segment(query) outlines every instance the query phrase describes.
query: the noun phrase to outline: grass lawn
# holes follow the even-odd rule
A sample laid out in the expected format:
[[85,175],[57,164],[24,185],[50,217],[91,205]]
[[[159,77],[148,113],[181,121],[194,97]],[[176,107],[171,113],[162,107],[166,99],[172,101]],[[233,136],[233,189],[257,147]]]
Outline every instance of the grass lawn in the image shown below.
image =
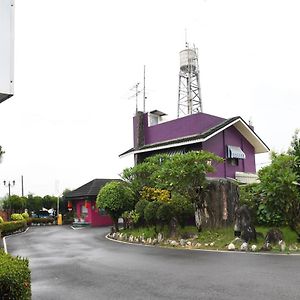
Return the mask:
[[[198,233],[197,228],[193,226],[188,226],[184,228],[179,228],[177,234],[176,239],[180,240],[181,238],[193,241],[194,244],[198,242],[197,248],[203,249],[226,250],[229,243],[230,243],[235,239],[233,227],[229,227],[217,229],[204,229],[202,232]],[[286,245],[285,253],[289,253],[300,252],[300,244],[297,240],[297,234],[287,227],[280,227],[279,229],[282,231]],[[157,237],[154,227],[140,227],[142,228],[130,229],[120,231],[127,234],[127,236],[132,235],[135,237],[138,237],[143,235],[145,239],[149,238],[153,238]],[[258,234],[257,242],[251,242],[250,245],[256,245],[258,251],[263,246],[264,242],[264,238],[266,234],[270,228],[266,227],[258,226],[257,225],[256,230]],[[163,233],[165,237],[168,237],[168,227],[163,227],[156,230]],[[272,245],[272,252],[280,252],[280,248],[279,245]],[[235,243],[235,245],[239,247],[242,243]],[[196,234],[199,237],[195,237]]]

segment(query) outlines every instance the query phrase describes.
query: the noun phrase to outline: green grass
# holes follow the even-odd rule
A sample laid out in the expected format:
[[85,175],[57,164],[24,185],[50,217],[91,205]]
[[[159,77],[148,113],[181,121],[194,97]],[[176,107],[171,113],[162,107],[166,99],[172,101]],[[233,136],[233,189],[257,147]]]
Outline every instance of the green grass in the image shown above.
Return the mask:
[[[235,239],[233,227],[229,227],[216,229],[205,229],[199,233],[198,232],[196,227],[192,226],[188,226],[184,228],[178,228],[176,239],[185,238],[186,240],[188,236],[198,235],[198,238],[194,239],[193,240],[194,241],[201,244],[201,248],[206,249],[211,249],[226,250],[229,243]],[[281,227],[279,228],[283,233],[284,238],[286,245],[286,253],[296,252],[300,252],[300,244],[297,240],[297,234],[287,227]],[[145,239],[150,237],[153,238],[157,237],[154,227],[142,227],[140,228],[121,230],[128,235],[133,235],[135,238],[144,234]],[[258,250],[262,248],[266,234],[270,229],[269,227],[257,226],[256,230],[258,234],[257,242],[251,242],[250,245],[256,244]],[[166,238],[170,232],[166,226],[165,227],[156,229],[158,232],[162,232]],[[279,245],[272,245],[272,252],[279,252],[280,250]],[[299,250],[295,250],[297,246]],[[289,250],[290,247],[294,249]],[[192,241],[192,238],[188,239]]]

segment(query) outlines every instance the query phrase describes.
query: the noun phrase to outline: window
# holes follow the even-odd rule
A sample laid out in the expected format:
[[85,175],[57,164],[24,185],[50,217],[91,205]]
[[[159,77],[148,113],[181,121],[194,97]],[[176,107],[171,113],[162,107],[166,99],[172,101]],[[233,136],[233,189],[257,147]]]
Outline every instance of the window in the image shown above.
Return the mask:
[[227,158],[227,161],[229,165],[234,166],[238,166],[239,164],[239,159],[237,158]]

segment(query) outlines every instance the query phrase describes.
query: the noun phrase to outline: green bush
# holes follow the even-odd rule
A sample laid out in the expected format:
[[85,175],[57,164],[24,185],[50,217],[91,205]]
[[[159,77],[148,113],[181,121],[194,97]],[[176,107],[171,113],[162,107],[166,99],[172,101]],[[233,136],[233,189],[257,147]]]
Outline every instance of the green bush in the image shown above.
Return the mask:
[[189,200],[182,196],[178,194],[174,193],[172,196],[171,202],[170,204],[174,215],[178,221],[181,227],[182,227],[186,226],[189,220],[193,219],[194,215],[194,210],[195,212],[193,205]]
[[138,201],[135,206],[135,211],[139,214],[140,218],[140,222],[143,223],[144,223],[145,220],[144,215],[144,211],[146,207],[149,203],[150,202],[144,199],[142,199]]
[[156,225],[157,223],[157,211],[160,205],[160,203],[156,201],[152,201],[154,202],[149,202],[147,206],[145,208],[144,213],[144,217],[148,225]]
[[163,203],[158,207],[156,215],[158,222],[162,225],[168,225],[170,222],[174,214],[173,210],[171,205],[167,203]]
[[0,232],[2,232],[2,236],[5,236],[13,233],[17,231],[23,231],[26,229],[27,225],[26,221],[24,220],[20,221],[13,221],[0,223]]
[[4,221],[2,217],[0,215],[0,223],[3,223]]
[[0,251],[0,293],[1,299],[27,300],[31,299],[31,278],[28,259],[17,257],[13,257],[9,254],[5,254],[1,249]]
[[11,218],[12,221],[19,221],[24,220],[24,218],[21,214],[15,213],[13,214],[12,214],[10,218]]
[[30,220],[30,224],[52,224],[54,222],[54,218],[31,218]]
[[24,219],[27,220],[29,218],[29,214],[26,212],[25,212],[21,214]]

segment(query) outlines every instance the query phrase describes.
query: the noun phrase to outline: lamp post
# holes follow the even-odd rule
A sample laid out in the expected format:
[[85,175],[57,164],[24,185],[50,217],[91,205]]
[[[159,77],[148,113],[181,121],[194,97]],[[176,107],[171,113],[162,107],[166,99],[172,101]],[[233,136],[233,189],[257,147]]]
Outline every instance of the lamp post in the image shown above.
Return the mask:
[[10,211],[9,212],[11,216],[11,208],[12,210],[11,205],[10,197],[11,195],[11,187],[15,185],[15,180],[11,181],[13,182],[8,181],[8,182],[4,180],[3,182],[5,187],[8,187],[9,190],[8,197],[10,207]]

